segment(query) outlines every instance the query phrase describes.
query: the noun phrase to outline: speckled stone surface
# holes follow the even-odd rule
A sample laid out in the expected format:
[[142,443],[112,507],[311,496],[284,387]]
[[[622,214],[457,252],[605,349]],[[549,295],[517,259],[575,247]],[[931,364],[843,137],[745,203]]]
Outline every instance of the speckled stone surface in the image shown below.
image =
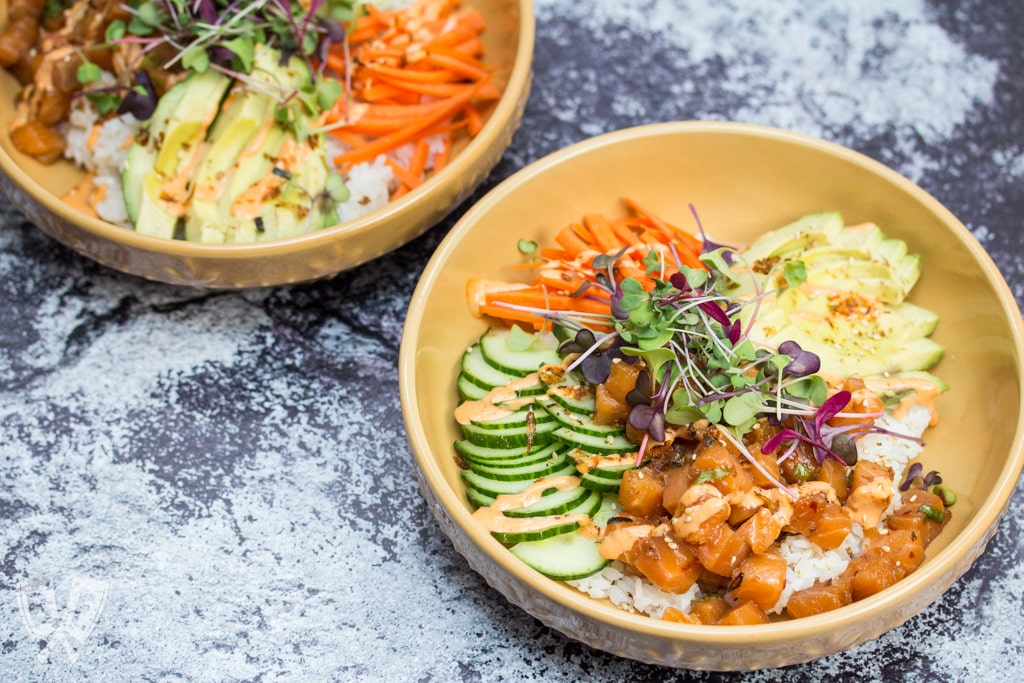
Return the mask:
[[[55,244],[8,208],[0,214],[0,681],[233,681],[237,680],[550,681],[1019,681],[1024,674],[1024,496],[1019,489],[985,556],[938,602],[897,630],[854,650],[784,670],[722,675],[661,669],[614,657],[570,641],[512,606],[468,568],[436,526],[417,490],[399,406],[396,366],[404,312],[420,271],[457,214],[405,248],[327,282],[259,291],[212,293],[148,283],[100,267]],[[949,206],[989,250],[1018,299],[1024,303],[1024,78],[1024,6],[1017,0],[685,2],[681,0],[538,0],[535,81],[521,130],[481,193],[526,164],[586,136],[648,122],[682,119],[740,120],[784,127],[851,146],[904,173]],[[63,630],[46,638],[47,614],[62,613]]]

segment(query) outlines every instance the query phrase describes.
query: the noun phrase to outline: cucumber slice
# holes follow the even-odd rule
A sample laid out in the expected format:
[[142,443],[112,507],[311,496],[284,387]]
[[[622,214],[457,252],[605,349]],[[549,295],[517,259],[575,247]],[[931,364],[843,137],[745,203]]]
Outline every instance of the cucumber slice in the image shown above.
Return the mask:
[[479,344],[473,344],[463,355],[461,365],[461,374],[469,382],[487,390],[497,387],[507,385],[519,377],[497,370],[485,361]]
[[529,414],[533,412],[533,419],[536,424],[550,421],[554,419],[546,410],[531,410],[528,408],[523,408],[501,417],[485,420],[471,420],[472,424],[483,429],[507,429],[523,427],[527,425],[529,418]]
[[537,400],[537,405],[541,406],[557,421],[563,426],[579,434],[603,438],[609,436],[623,436],[626,431],[624,426],[616,425],[604,425],[594,422],[591,414],[585,415],[574,412],[561,406],[553,399],[549,397]]
[[576,506],[566,511],[566,514],[583,514],[592,517],[600,511],[602,505],[603,495],[602,493],[590,490],[591,495],[583,500]]
[[475,384],[464,375],[460,373],[457,382],[457,388],[460,401],[475,400],[480,400],[487,395],[488,389]]
[[[484,429],[472,424],[462,425],[462,430],[465,438],[478,445],[494,448],[514,448],[527,446],[530,431],[526,426],[503,429]],[[533,445],[538,446],[551,442],[552,434],[558,427],[557,422],[549,421],[536,424],[533,430]]]
[[617,481],[621,481],[623,476],[626,471],[637,468],[635,464],[621,464],[617,465],[605,466],[597,465],[588,471],[595,476],[609,479]]
[[582,487],[601,493],[617,493],[621,484],[621,479],[610,478],[593,474],[592,470],[580,476],[580,482]]
[[512,459],[488,460],[464,460],[469,468],[489,476],[490,471],[500,472],[510,470],[514,470],[552,460],[557,454],[563,458],[564,454],[557,453],[557,449],[561,448],[561,444],[549,444],[549,448],[538,449],[536,453],[531,453]]
[[510,552],[529,566],[548,577],[558,580],[574,580],[593,575],[608,565],[610,561],[600,556],[599,545],[595,540],[578,533],[567,533],[538,541],[521,542],[511,547]]
[[467,462],[478,462],[482,464],[498,464],[518,460],[528,456],[537,460],[542,460],[551,456],[555,451],[563,446],[557,442],[553,442],[540,446],[534,446],[531,450],[524,447],[508,449],[504,448],[492,448],[481,446],[467,440],[461,440],[454,443],[455,450],[462,459]]
[[467,498],[474,507],[488,507],[495,502],[495,497],[482,492],[475,488],[471,487],[467,487],[466,494]]
[[607,526],[609,520],[619,515],[622,511],[622,507],[619,503],[617,494],[605,493],[599,511],[592,516],[592,520],[595,525],[601,527]]
[[568,382],[551,387],[547,391],[547,395],[553,402],[571,413],[588,417],[593,415],[596,409],[596,403],[593,391],[583,385]]
[[[580,525],[578,521],[567,521],[561,520],[557,517],[552,517],[551,525],[522,531],[492,531],[491,535],[504,544],[514,544],[527,541],[538,541],[571,533],[579,529]],[[544,518],[530,518],[539,520]]]
[[490,366],[501,372],[523,377],[537,371],[543,365],[560,363],[561,360],[557,353],[557,343],[552,335],[539,335],[529,349],[523,351],[510,349],[507,342],[510,334],[508,330],[497,330],[491,329],[481,337],[479,344],[483,357]]
[[[476,488],[482,493],[492,496],[520,493],[535,482],[535,479],[512,480],[498,480],[478,473],[472,470],[463,470],[459,473],[469,486]],[[547,474],[548,477],[563,476],[573,476],[577,474],[575,467],[571,462],[566,462],[562,467]]]
[[504,510],[503,514],[508,517],[518,518],[555,515],[564,513],[578,506],[590,497],[594,492],[578,486],[573,488],[558,490],[544,497],[539,501],[528,506],[521,508]]
[[608,435],[604,437],[581,433],[564,426],[555,430],[550,434],[554,438],[566,444],[590,453],[601,454],[618,454],[636,452],[637,446],[631,442],[623,435]]
[[499,481],[512,481],[529,479],[533,481],[563,467],[567,463],[566,456],[562,453],[557,453],[546,460],[514,466],[491,466],[474,463],[469,463],[470,469],[480,475]]

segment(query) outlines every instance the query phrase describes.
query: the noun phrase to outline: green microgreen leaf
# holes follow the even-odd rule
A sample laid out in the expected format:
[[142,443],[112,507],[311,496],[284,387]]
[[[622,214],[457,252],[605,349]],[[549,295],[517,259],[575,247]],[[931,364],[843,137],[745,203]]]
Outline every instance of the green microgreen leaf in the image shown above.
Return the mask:
[[723,418],[727,424],[737,427],[756,420],[758,413],[762,411],[764,407],[760,396],[755,393],[743,393],[726,400],[723,410]]
[[535,253],[538,247],[538,243],[535,241],[522,238],[517,241],[517,248],[520,253],[524,255],[531,255]]
[[801,260],[791,260],[786,263],[783,269],[783,275],[786,282],[789,287],[798,287],[807,279],[807,275],[805,263]]
[[183,52],[181,58],[181,62],[183,67],[198,73],[203,73],[208,69],[210,62],[209,56],[202,46],[194,46]]
[[331,109],[342,94],[343,90],[343,86],[338,80],[332,79],[319,79],[316,88],[316,92],[317,104],[321,110],[327,110]]
[[255,44],[253,38],[242,38],[240,37],[224,42],[222,46],[235,54],[241,64],[243,73],[247,73],[251,72],[255,54]]
[[102,71],[99,66],[94,63],[88,61],[84,61],[79,66],[77,70],[77,79],[79,83],[84,84],[99,82],[102,77]]
[[103,115],[116,110],[120,104],[121,98],[113,93],[100,92],[92,93],[87,92],[86,97],[95,107],[99,114]]
[[105,41],[109,43],[123,38],[126,34],[127,28],[123,20],[119,19],[115,19],[109,23],[104,33]]
[[658,251],[651,249],[643,260],[648,275],[662,271],[662,261]]

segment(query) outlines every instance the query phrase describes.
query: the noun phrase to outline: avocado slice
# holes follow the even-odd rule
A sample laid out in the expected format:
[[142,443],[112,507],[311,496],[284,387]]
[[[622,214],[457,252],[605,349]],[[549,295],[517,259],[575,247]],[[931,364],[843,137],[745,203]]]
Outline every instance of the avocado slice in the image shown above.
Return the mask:
[[[742,315],[753,339],[774,347],[790,339],[821,356],[823,372],[843,376],[856,374],[863,376],[927,370],[940,360],[945,348],[930,338],[939,323],[938,314],[904,300],[921,275],[921,256],[908,253],[905,241],[888,237],[874,224],[845,227],[836,213],[807,216],[757,241],[745,252],[747,264],[736,266],[739,276],[757,278],[768,292],[757,309],[757,317],[751,322],[755,306],[746,307]],[[788,286],[782,276],[782,264],[799,260],[805,265],[806,279],[798,286]],[[757,260],[770,259],[770,272],[741,272],[754,263],[750,256],[751,249]]]
[[301,141],[293,134],[282,130],[283,136],[277,153],[261,155],[262,161],[251,161],[243,171],[239,169],[237,186],[231,189],[237,193],[228,211],[230,215],[227,222],[226,240],[230,242],[266,241],[296,236],[321,229],[326,225],[333,210],[327,210],[320,198],[326,186],[329,169],[326,157],[326,143],[321,136],[311,136]]
[[[234,84],[209,135],[209,140],[195,174],[195,191],[185,219],[185,236],[187,240],[214,243],[252,240],[241,239],[244,234],[256,235],[256,229],[247,230],[233,224],[230,209],[240,193],[272,170],[274,163],[249,165],[243,183],[233,182],[245,159],[255,156],[277,156],[284,130],[273,118],[278,99],[271,94],[274,90],[293,91],[311,83],[309,70],[301,59],[293,57],[282,65],[280,51],[268,48],[257,50],[248,83],[239,81]],[[255,86],[255,82],[266,83],[266,90]],[[254,169],[260,174],[251,178]]]
[[178,220],[184,213],[192,191],[191,173],[200,156],[208,128],[216,118],[223,97],[232,80],[226,76],[213,70],[202,73],[193,73],[162,96],[143,136],[136,140],[128,151],[123,178],[123,190],[128,213],[137,232],[169,239],[173,238]]
[[744,250],[741,254],[751,267],[758,261],[775,257],[784,258],[796,252],[802,252],[815,245],[832,243],[844,226],[842,216],[837,212],[826,212],[805,216],[787,225],[767,233],[762,236]]

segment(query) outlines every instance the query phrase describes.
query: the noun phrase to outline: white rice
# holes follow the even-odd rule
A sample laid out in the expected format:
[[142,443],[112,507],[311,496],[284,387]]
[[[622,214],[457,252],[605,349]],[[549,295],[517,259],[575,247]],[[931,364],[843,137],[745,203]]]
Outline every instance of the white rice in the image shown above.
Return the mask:
[[[566,582],[595,599],[607,598],[619,608],[632,612],[641,612],[659,619],[669,605],[685,613],[690,613],[692,601],[704,596],[696,584],[685,593],[675,594],[662,591],[645,578],[625,571],[622,562],[613,562],[600,572],[584,579]],[[769,612],[780,614],[793,593],[811,586],[817,581],[825,581],[839,576],[845,571],[851,559],[863,550],[864,532],[859,524],[854,523],[851,532],[840,547],[833,550],[824,550],[802,536],[786,535],[779,544],[780,555],[787,560],[786,584],[778,602]],[[899,484],[909,463],[921,452],[922,446],[917,442],[892,436],[873,434],[858,440],[858,457],[889,466],[894,470],[893,500],[878,527],[884,529],[884,518],[900,506]],[[920,437],[928,426],[931,414],[927,407],[913,405],[900,420],[888,413],[877,421],[877,426],[899,434]]]

